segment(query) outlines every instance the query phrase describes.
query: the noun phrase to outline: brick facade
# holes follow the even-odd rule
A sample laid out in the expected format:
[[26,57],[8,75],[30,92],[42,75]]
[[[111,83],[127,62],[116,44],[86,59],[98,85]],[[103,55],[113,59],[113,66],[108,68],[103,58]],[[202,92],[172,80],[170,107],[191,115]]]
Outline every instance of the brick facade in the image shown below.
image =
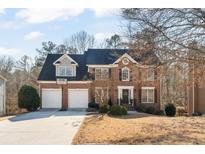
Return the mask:
[[[92,79],[90,83],[69,83],[69,82],[65,85],[59,85],[55,83],[41,83],[40,86],[40,92],[42,96],[42,89],[45,88],[61,88],[62,90],[62,105],[63,109],[67,109],[69,105],[68,98],[68,90],[69,88],[74,89],[85,89],[83,88],[89,89],[89,102],[94,101],[95,101],[95,88],[98,87],[108,87],[109,89],[109,95],[113,103],[118,103],[118,86],[133,86],[133,94],[134,104],[138,107],[142,106],[145,107],[153,106],[156,110],[160,110],[160,87],[159,72],[159,68],[155,69],[155,76],[154,81],[142,81],[141,78],[141,72],[144,71],[146,66],[130,62],[126,65],[130,70],[130,81],[121,81],[120,78],[120,71],[125,65],[120,61],[117,66],[111,67],[110,68],[109,67],[111,75],[110,73],[109,79],[103,80],[98,80]],[[154,87],[155,89],[155,99],[154,103],[141,103],[141,88],[144,87]],[[95,72],[94,68],[92,68],[88,67],[88,73],[93,77],[95,76]]]

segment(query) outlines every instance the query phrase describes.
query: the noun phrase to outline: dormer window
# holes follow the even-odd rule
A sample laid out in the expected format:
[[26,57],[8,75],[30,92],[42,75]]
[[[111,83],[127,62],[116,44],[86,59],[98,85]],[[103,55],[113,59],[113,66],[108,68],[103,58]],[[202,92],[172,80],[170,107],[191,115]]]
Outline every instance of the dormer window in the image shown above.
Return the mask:
[[74,76],[74,71],[72,66],[59,66],[59,70],[58,75],[61,76],[66,76],[71,77],[69,76]]
[[121,74],[122,72],[121,77],[122,75],[122,81],[129,81],[130,79],[130,72],[129,68],[125,67],[123,68],[122,68]]
[[65,54],[62,56],[53,63],[54,67],[55,65],[56,71],[56,76],[68,77],[72,77],[76,76],[76,68],[78,65],[78,63],[69,56],[70,55]]

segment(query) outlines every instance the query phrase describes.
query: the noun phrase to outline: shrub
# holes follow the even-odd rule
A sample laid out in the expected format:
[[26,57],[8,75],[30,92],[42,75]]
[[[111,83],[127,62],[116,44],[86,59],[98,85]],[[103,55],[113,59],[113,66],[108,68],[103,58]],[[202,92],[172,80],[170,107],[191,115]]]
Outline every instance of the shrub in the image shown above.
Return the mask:
[[155,108],[153,107],[150,107],[146,108],[145,112],[149,114],[154,114],[155,112]]
[[25,108],[29,111],[33,111],[37,110],[40,106],[40,99],[36,89],[31,86],[25,85],[21,87],[18,93],[18,106],[21,108]]
[[154,113],[157,115],[164,115],[164,111],[163,110],[159,110]]
[[177,109],[177,114],[178,116],[182,116],[186,115],[187,112],[186,111],[184,107],[177,107],[176,111]]
[[86,112],[96,112],[99,111],[95,108],[88,108],[87,107]]
[[108,103],[109,106],[111,107],[113,104],[111,98],[109,98]]
[[88,102],[88,107],[91,108],[99,109],[99,104],[98,104],[94,102],[90,102],[89,104]]
[[117,105],[113,105],[110,109],[110,114],[113,115],[127,115],[127,108],[123,106]]
[[121,107],[122,111],[122,115],[127,115],[127,108],[124,106]]
[[109,107],[108,107],[107,103],[102,103],[99,108],[99,113],[107,113],[109,111]]
[[146,110],[146,108],[144,106],[140,105],[138,106],[136,106],[136,111],[141,112],[145,112]]
[[176,108],[174,104],[170,103],[169,103],[165,105],[165,111],[166,115],[171,117],[175,116],[176,112]]
[[113,115],[122,115],[122,109],[120,105],[113,105],[110,110],[110,114]]
[[193,115],[191,116],[202,116],[202,113],[200,112],[196,112],[191,114]]

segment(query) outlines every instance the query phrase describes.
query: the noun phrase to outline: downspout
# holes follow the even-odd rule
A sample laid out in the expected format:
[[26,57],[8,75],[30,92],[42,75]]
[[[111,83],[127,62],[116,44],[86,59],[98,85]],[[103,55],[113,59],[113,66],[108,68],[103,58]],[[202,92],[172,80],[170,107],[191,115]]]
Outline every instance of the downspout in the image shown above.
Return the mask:
[[42,101],[41,92],[40,83],[38,82],[39,83],[38,88],[40,99],[40,109],[42,109]]

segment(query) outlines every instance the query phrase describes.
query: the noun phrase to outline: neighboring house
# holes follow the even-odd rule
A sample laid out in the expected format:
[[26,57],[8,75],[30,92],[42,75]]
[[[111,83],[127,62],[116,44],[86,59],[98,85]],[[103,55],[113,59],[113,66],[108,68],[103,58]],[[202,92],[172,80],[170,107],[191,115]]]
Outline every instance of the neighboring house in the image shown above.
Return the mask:
[[0,74],[0,116],[5,114],[6,110],[6,102],[5,104],[6,100],[6,79],[2,76]]
[[[71,108],[87,108],[89,102],[94,102],[100,103],[103,97],[107,100],[111,99],[112,103],[116,103],[131,106],[141,107],[140,106],[146,107],[153,106],[156,110],[160,110],[160,82],[159,75],[160,67],[158,67],[159,61],[156,55],[152,52],[144,54],[140,56],[134,56],[133,52],[125,49],[89,49],[83,54],[49,54],[44,64],[38,79],[42,104],[41,108],[60,108],[64,109]],[[144,62],[151,57],[155,57],[151,60]]]

